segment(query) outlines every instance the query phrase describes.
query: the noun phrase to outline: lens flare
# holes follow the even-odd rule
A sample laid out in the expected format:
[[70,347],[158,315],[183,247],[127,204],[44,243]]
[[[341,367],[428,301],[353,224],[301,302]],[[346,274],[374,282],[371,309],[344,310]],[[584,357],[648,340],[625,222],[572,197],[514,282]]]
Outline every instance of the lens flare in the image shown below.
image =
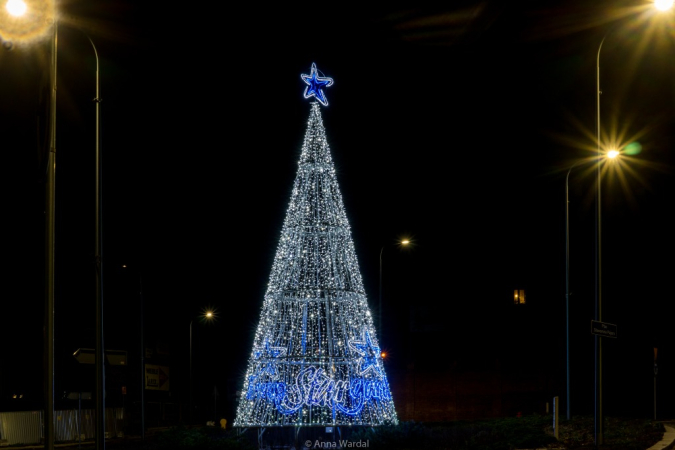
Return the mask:
[[623,153],[627,155],[633,156],[638,154],[641,152],[642,148],[641,144],[636,141],[629,144],[623,149]]

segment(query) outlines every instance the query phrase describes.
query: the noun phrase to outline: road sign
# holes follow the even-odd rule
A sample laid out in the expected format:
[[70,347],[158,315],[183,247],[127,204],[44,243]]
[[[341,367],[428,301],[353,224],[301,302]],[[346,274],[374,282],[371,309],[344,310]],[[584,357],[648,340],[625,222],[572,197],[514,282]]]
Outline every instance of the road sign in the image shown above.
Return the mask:
[[[127,352],[119,350],[105,350],[105,355],[108,365],[126,365],[127,359]],[[95,349],[85,348],[79,348],[72,354],[81,364],[95,364]]]
[[606,323],[598,321],[591,321],[591,333],[599,336],[604,337],[617,338],[617,325],[613,324]]
[[145,389],[150,390],[158,390],[169,391],[169,367],[149,364],[145,364]]

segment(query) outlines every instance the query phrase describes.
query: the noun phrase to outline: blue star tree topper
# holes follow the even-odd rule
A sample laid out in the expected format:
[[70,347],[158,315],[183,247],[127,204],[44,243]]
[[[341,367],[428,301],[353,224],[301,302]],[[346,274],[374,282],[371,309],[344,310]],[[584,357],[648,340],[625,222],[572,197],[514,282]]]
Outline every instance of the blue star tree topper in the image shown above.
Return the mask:
[[304,97],[307,98],[315,97],[319,102],[327,107],[328,103],[324,93],[323,88],[331,86],[333,83],[333,79],[329,77],[325,77],[319,76],[315,63],[312,63],[310,75],[302,74],[301,76],[302,80],[308,85],[305,90]]

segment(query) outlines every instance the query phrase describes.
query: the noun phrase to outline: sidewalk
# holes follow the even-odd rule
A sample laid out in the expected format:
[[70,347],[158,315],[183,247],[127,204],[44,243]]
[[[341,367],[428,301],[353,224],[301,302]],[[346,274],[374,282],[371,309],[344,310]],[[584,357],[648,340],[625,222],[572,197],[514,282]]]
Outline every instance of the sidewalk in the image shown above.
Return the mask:
[[[152,448],[152,441],[150,440],[143,442],[139,436],[129,436],[126,438],[115,438],[106,440],[106,447],[110,449],[125,450],[144,450],[147,448]],[[644,450],[675,450],[675,422],[663,423],[665,431],[661,440],[652,446]],[[81,443],[73,442],[56,444],[54,448],[65,449],[70,448],[78,450],[95,450],[96,446],[94,440],[89,440]],[[44,449],[45,445],[31,445],[9,446],[0,445],[0,450],[35,450]],[[536,449],[537,450],[547,450],[546,448]]]
[[670,449],[675,447],[675,424],[671,423],[667,424],[664,423],[665,431],[662,440],[657,443],[648,449],[646,450],[663,450]]

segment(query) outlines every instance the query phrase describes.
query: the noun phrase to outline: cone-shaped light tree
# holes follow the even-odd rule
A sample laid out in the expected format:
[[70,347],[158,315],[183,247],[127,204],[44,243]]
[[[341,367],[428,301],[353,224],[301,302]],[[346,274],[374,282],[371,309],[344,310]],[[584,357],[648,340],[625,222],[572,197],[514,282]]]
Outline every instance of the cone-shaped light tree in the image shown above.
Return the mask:
[[310,75],[301,75],[307,86],[304,97],[313,99],[298,168],[263,304],[234,425],[242,427],[356,425],[374,426],[397,423],[397,418],[361,276],[349,225],[324,129],[319,104],[328,105],[323,89],[334,82],[331,78],[320,76],[314,63]]

